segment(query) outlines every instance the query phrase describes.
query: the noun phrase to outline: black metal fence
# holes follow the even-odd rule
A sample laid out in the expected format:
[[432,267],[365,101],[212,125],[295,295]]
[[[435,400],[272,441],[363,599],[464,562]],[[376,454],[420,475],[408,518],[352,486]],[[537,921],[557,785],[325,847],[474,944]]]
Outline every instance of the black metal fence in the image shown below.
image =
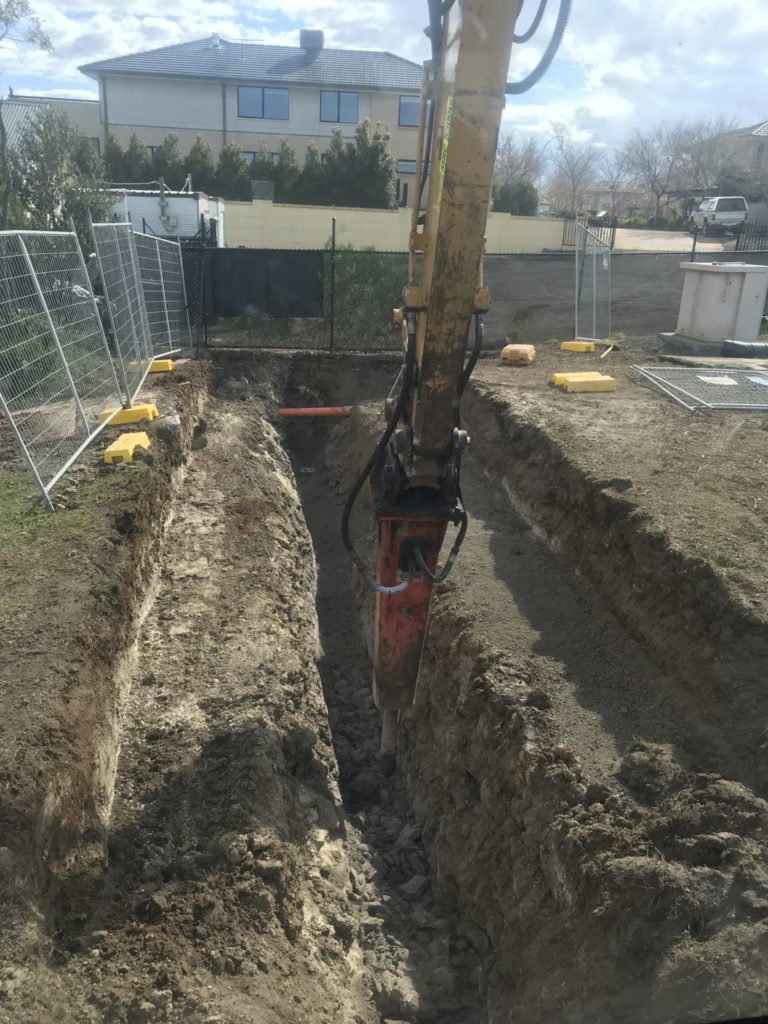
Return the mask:
[[[407,254],[369,251],[221,250],[184,250],[193,333],[204,343],[206,330],[210,347],[312,349],[331,351],[378,351],[399,349],[401,336],[392,327],[391,309],[400,304],[402,290],[407,278]],[[571,337],[574,326],[575,267],[573,253],[486,255],[483,274],[491,292],[491,308],[485,319],[486,344],[492,348],[509,341],[537,342]],[[676,327],[683,280],[680,264],[691,257],[686,252],[613,252],[611,256],[612,328],[629,338],[647,337]],[[768,264],[768,249],[760,251],[698,254],[699,260],[738,261]]]
[[617,218],[594,217],[586,215],[575,215],[571,214],[564,217],[562,248],[572,248],[578,244],[583,244],[583,239],[578,230],[579,225],[588,227],[591,233],[595,236],[604,244],[614,248],[617,224]]
[[738,230],[736,234],[736,238],[735,251],[740,252],[768,249],[768,223],[755,223],[745,222]]

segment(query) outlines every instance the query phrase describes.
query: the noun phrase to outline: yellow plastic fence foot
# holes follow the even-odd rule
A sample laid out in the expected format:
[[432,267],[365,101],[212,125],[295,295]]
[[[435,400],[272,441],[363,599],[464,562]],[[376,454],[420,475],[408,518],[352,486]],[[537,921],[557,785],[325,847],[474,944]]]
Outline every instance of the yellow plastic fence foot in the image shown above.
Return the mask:
[[563,385],[565,390],[569,392],[608,392],[616,390],[616,381],[611,377],[607,376],[603,376],[598,379],[567,381]]
[[[119,410],[111,421],[110,426],[117,426],[136,423],[146,420],[152,420],[158,416],[158,411],[156,405],[152,403],[140,403],[124,409]],[[115,413],[116,409],[114,407],[103,410],[99,415],[99,422],[103,422]]]
[[581,372],[565,372],[555,373],[552,378],[552,383],[557,386],[564,386],[568,381],[587,380],[599,380],[606,376],[599,371],[583,371]]
[[144,432],[133,432],[123,434],[107,448],[104,454],[104,462],[109,465],[124,462],[129,463],[133,461],[134,451],[138,447],[146,450],[150,448],[150,441],[148,435]]
[[590,353],[595,352],[595,343],[591,341],[575,341],[563,341],[560,346],[561,350],[582,353]]
[[149,368],[149,373],[171,372],[175,366],[173,360],[169,359],[154,359]]

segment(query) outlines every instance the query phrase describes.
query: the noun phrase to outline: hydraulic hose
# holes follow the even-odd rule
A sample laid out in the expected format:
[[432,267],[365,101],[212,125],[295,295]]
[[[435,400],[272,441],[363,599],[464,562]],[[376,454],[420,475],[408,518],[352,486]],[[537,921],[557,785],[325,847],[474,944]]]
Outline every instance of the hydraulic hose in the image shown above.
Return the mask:
[[353,545],[349,532],[349,520],[360,491],[376,465],[384,457],[387,446],[405,409],[405,405],[413,383],[416,357],[416,330],[414,321],[410,320],[408,326],[408,338],[402,384],[395,408],[386,428],[364,468],[350,491],[342,514],[341,527],[342,539],[356,566],[370,588],[380,593],[393,594],[404,591],[413,581],[417,569],[412,560],[410,564],[407,579],[393,587],[386,587],[378,583],[375,578],[370,576],[366,564]]
[[[541,21],[547,5],[547,0],[540,0],[539,6],[535,15],[527,31],[521,34],[513,33],[513,42],[517,44],[523,44],[529,41],[537,30]],[[517,15],[518,21],[523,8],[524,0],[521,0],[518,9]]]
[[[538,64],[528,75],[519,82],[508,82],[505,90],[507,95],[519,95],[525,93],[537,83],[548,69],[554,58],[561,43],[570,15],[572,0],[561,0],[556,21],[552,36]],[[540,0],[540,6],[535,16],[531,27],[520,41],[526,41],[533,33],[540,22],[544,12],[546,0]]]

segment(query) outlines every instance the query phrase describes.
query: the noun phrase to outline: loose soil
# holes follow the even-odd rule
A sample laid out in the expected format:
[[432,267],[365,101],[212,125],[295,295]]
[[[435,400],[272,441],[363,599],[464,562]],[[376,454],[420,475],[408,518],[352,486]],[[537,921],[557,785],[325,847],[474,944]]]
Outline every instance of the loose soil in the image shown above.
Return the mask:
[[[766,723],[762,684],[767,642],[764,519],[758,466],[765,455],[765,417],[689,414],[631,380],[632,353],[615,352],[600,362],[542,347],[533,367],[514,369],[483,360],[463,404],[473,441],[462,478],[472,526],[452,578],[436,595],[416,706],[400,722],[398,760],[379,757],[368,657],[371,599],[352,574],[338,536],[339,508],[381,425],[380,407],[398,367],[384,356],[340,363],[328,357],[221,355],[208,395],[206,374],[193,367],[155,385],[166,416],[152,425],[153,455],[130,469],[102,471],[95,451],[65,480],[56,517],[35,510],[22,468],[0,437],[3,649],[0,658],[3,913],[0,1021],[231,1024],[316,1021],[475,1024],[544,1019],[579,1022],[704,1020],[766,1011],[764,952],[768,945],[768,782],[762,755]],[[610,395],[566,395],[546,385],[554,368],[613,371],[621,388]],[[277,405],[351,404],[377,398],[341,424],[281,424]],[[362,549],[371,552],[370,512],[363,498],[354,521]]]

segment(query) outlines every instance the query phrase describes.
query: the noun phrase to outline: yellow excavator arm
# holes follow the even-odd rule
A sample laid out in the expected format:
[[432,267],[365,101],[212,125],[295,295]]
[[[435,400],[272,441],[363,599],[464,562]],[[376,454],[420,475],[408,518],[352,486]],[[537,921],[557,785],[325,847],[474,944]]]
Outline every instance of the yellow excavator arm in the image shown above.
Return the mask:
[[[404,356],[399,395],[386,403],[387,428],[348,499],[342,522],[343,539],[376,594],[374,653],[374,699],[384,714],[383,747],[391,746],[397,713],[413,703],[433,587],[448,576],[468,526],[460,488],[460,461],[469,439],[460,422],[460,397],[482,346],[482,314],[488,310],[489,296],[482,280],[482,261],[498,137],[507,95],[526,91],[546,70],[563,36],[571,0],[560,0],[553,35],[537,67],[520,83],[507,82],[513,42],[526,42],[536,32],[548,4],[541,0],[527,31],[516,34],[516,22],[526,0],[429,0],[429,28],[432,57],[424,66],[415,187],[409,241],[408,282],[394,320],[402,331]],[[376,577],[371,577],[349,539],[349,514],[365,479],[371,480],[378,528]],[[436,567],[449,523],[458,529],[443,568]],[[467,353],[470,335],[474,339],[469,359]]]

